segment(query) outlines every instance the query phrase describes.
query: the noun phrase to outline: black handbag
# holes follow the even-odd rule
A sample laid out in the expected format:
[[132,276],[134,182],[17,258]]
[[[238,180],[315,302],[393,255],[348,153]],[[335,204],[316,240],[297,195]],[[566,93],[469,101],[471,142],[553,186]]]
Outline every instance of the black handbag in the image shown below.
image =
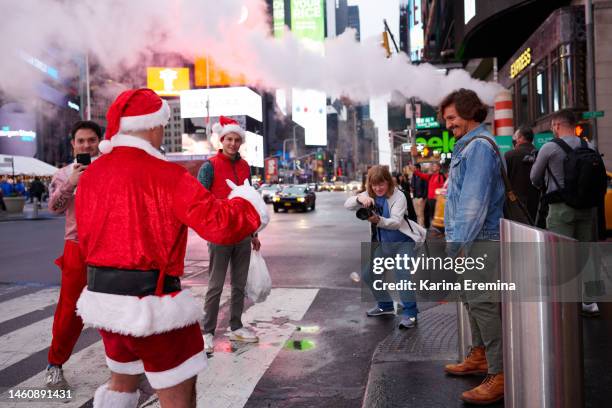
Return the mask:
[[481,136],[476,136],[468,142],[463,148],[463,150],[473,141],[477,139],[484,139],[490,144],[496,153],[500,161],[500,172],[504,183],[506,200],[505,200],[503,212],[504,214],[504,218],[526,224],[534,227],[534,223],[525,206],[513,190],[503,163],[503,159],[496,143],[487,137]]

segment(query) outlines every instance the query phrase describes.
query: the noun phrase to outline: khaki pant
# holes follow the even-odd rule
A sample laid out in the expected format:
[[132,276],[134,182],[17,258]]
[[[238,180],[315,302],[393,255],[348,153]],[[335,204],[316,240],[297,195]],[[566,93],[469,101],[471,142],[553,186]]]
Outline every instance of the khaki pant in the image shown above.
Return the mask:
[[230,319],[230,327],[232,331],[243,327],[241,319],[244,307],[245,290],[250,262],[251,246],[251,236],[234,245],[217,245],[212,243],[208,244],[210,260],[209,267],[209,284],[205,299],[204,334],[214,334],[216,328],[221,294],[225,280],[228,266],[231,266],[230,276],[231,288]]
[[413,201],[414,206],[417,217],[417,221],[419,225],[425,227],[425,211],[426,199],[424,198],[414,198]]

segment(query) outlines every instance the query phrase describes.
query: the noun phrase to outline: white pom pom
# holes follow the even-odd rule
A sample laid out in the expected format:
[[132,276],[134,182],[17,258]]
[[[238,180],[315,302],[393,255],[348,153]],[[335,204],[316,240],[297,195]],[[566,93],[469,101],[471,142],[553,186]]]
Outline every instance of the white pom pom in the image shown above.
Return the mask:
[[212,132],[218,134],[216,135],[220,135],[223,129],[223,126],[219,123],[214,123],[212,127]]
[[99,143],[99,149],[102,154],[106,154],[110,153],[113,149],[113,145],[112,144],[109,140],[104,140]]

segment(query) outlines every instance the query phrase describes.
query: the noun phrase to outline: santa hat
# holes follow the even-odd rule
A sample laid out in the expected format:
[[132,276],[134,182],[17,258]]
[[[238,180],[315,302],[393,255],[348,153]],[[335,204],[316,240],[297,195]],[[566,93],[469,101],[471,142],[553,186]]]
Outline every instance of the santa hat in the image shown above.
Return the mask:
[[112,138],[116,135],[123,132],[147,130],[160,126],[164,126],[168,123],[170,116],[170,110],[166,101],[161,99],[155,92],[147,88],[143,88],[124,91],[120,94],[109,108],[107,115],[107,126],[105,138],[99,145],[99,149],[102,154],[110,153],[113,149]]
[[213,132],[219,135],[220,141],[223,141],[224,136],[230,133],[235,133],[239,135],[243,141],[244,139],[244,130],[240,126],[237,121],[230,118],[224,116],[220,116],[219,123],[215,123],[212,128]]

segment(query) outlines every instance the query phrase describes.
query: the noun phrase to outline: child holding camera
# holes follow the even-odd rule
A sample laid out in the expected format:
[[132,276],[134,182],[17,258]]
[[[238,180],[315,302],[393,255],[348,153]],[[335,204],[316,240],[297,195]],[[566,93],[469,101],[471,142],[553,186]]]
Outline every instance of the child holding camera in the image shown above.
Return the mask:
[[[355,211],[358,218],[370,222],[373,230],[372,241],[378,243],[373,249],[373,258],[378,256],[393,257],[397,254],[413,256],[414,252],[415,242],[424,240],[425,230],[416,224],[405,219],[407,204],[405,195],[397,188],[389,170],[385,167],[378,165],[372,167],[368,172],[365,191],[355,196],[350,197],[345,203],[345,208]],[[375,316],[394,315],[393,301],[388,291],[374,289],[374,279],[383,279],[374,275],[370,264],[362,272],[362,279],[369,286],[378,304],[368,311],[367,315],[371,317]],[[403,306],[402,319],[399,324],[399,328],[411,328],[416,325],[418,311],[414,291],[402,290],[399,294]],[[396,282],[410,279],[409,271],[395,269],[394,273]]]

